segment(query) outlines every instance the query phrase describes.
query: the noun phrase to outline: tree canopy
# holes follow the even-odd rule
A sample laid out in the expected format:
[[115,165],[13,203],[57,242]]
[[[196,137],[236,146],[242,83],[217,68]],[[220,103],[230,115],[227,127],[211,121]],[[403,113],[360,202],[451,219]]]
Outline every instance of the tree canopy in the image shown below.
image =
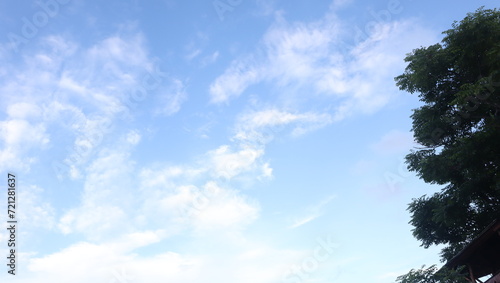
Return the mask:
[[[412,201],[407,208],[411,214],[411,223],[414,227],[413,234],[426,248],[432,245],[444,244],[441,256],[443,261],[449,260],[492,221],[500,216],[500,11],[496,9],[488,9],[480,8],[473,13],[469,13],[462,21],[453,23],[452,28],[443,32],[444,37],[441,43],[413,50],[405,59],[408,64],[403,74],[395,78],[397,87],[411,93],[417,93],[424,106],[414,110],[412,115],[414,139],[421,145],[406,156],[406,162],[410,171],[414,172],[427,183],[443,185],[442,190],[429,196],[425,195]],[[400,277],[399,282],[439,282],[437,281],[404,281]]]
[[408,273],[404,275],[398,277],[398,282],[403,283],[466,283],[470,282],[466,280],[461,273],[462,269],[456,270],[438,270],[436,266],[434,265],[426,269],[423,265],[421,269],[416,270],[412,270]]

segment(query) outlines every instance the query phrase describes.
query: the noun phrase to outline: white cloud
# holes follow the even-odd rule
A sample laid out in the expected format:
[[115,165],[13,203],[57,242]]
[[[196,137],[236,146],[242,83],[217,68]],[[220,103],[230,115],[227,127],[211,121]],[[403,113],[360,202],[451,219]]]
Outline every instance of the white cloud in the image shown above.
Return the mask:
[[[329,105],[317,111],[298,111],[285,107],[266,107],[238,116],[230,144],[215,147],[190,164],[158,164],[138,166],[130,156],[131,149],[141,143],[141,131],[127,129],[117,138],[109,133],[121,131],[120,114],[133,115],[134,108],[130,104],[140,105],[139,109],[168,116],[179,112],[187,96],[185,81],[169,77],[159,85],[144,84],[145,76],[151,75],[156,83],[164,74],[155,73],[156,60],[148,54],[146,41],[142,34],[135,32],[110,36],[86,48],[61,37],[46,37],[36,53],[26,55],[24,64],[11,73],[0,70],[5,79],[0,89],[8,98],[0,104],[10,117],[0,123],[0,129],[5,145],[0,152],[1,164],[33,163],[37,156],[23,150],[51,145],[69,144],[70,153],[60,161],[71,159],[69,174],[76,180],[72,189],[81,190],[79,204],[54,217],[53,207],[37,194],[20,194],[25,201],[23,213],[34,216],[28,223],[33,226],[58,227],[60,233],[83,238],[81,242],[44,256],[29,255],[25,263],[31,277],[23,282],[117,282],[125,272],[136,282],[155,282],[159,280],[178,282],[277,282],[294,261],[309,256],[308,252],[271,248],[277,246],[253,242],[242,231],[259,218],[261,211],[259,203],[241,190],[242,183],[271,178],[273,173],[271,163],[265,159],[265,144],[281,131],[296,137],[330,124],[355,110],[367,112],[377,109],[386,102],[386,95],[372,93],[377,87],[377,75],[372,81],[364,82],[385,63],[396,64],[393,57],[370,52],[374,48],[389,53],[391,46],[380,44],[396,27],[390,26],[352,52],[353,59],[348,60],[336,51],[337,25],[333,17],[310,24],[291,24],[281,19],[263,36],[261,50],[238,59],[210,86],[212,102],[223,103],[239,96],[251,86],[263,82],[279,87],[300,89],[305,99],[321,97],[333,98],[340,106],[331,114]],[[329,199],[305,208],[290,227],[295,228],[321,217]],[[189,55],[204,65],[218,61],[219,52],[204,54],[201,47]],[[146,91],[144,99],[134,98],[137,92],[142,85]],[[51,127],[61,130],[60,136],[55,135],[59,131],[48,132]],[[178,239],[184,246],[171,246]],[[0,236],[1,243],[5,238],[4,231]],[[170,235],[180,235],[171,240]],[[381,71],[382,76],[391,76]]]
[[323,215],[323,211],[325,206],[327,206],[330,202],[336,198],[336,197],[337,196],[333,195],[328,197],[316,204],[307,208],[306,211],[306,215],[298,218],[293,221],[293,224],[290,225],[289,228],[293,229],[301,226],[314,220],[319,217]]
[[176,166],[166,166],[162,168],[146,168],[142,169],[140,173],[142,186],[147,187],[156,187],[160,186],[169,188],[174,186],[176,181],[181,177],[189,179],[190,176],[196,175],[199,173],[195,170],[182,166],[178,165]]
[[327,45],[331,40],[335,29],[330,26],[331,29],[320,29],[316,23],[309,25],[298,24],[288,26],[281,17],[275,26],[271,27],[264,36],[262,44],[265,55],[263,58],[256,55],[250,55],[232,62],[230,67],[226,70],[224,74],[218,77],[210,87],[211,100],[215,103],[226,102],[233,97],[239,96],[245,89],[251,85],[262,81],[275,80],[281,85],[285,85],[295,81],[302,82],[313,76],[316,68],[315,64],[325,52]]
[[[315,102],[324,105],[325,100],[333,111],[333,120],[338,121],[356,113],[372,113],[380,109],[390,101],[398,92],[393,82],[394,77],[403,71],[405,54],[414,47],[435,40],[435,34],[424,29],[416,22],[411,20],[405,21],[380,23],[375,26],[373,31],[366,39],[351,46],[346,43],[353,34],[344,35],[343,31],[351,25],[339,19],[331,10],[319,21],[307,23],[287,23],[279,13],[276,22],[266,33],[257,47],[258,51],[243,56],[233,61],[223,74],[216,78],[210,86],[210,98],[213,103],[226,103],[242,94],[251,86],[263,83],[269,83],[278,89],[273,96],[277,96],[286,101],[295,101],[299,104]],[[331,9],[336,10],[336,4]]]
[[16,119],[20,119],[39,118],[42,112],[40,107],[35,104],[31,103],[23,102],[19,102],[21,103],[15,103],[8,106],[7,113],[10,117]]
[[[202,231],[213,230],[217,231],[239,229],[243,228],[257,218],[260,205],[229,186],[229,180],[243,174],[255,174],[261,170],[257,165],[257,159],[263,152],[249,149],[233,152],[225,145],[217,149],[206,154],[196,167],[178,166],[168,166],[161,168],[145,168],[140,174],[142,182],[140,186],[144,201],[141,213],[150,217],[161,217],[163,225],[169,225],[174,230],[183,230],[191,228],[195,231]],[[159,225],[157,219],[148,220],[152,225]]]
[[229,180],[244,175],[268,178],[273,174],[269,164],[260,160],[264,150],[248,147],[243,147],[221,146],[203,155],[192,165],[165,165],[159,164],[138,168],[130,158],[129,151],[140,142],[141,136],[137,130],[129,130],[113,144],[101,147],[96,153],[96,158],[79,173],[83,178],[83,191],[80,204],[67,211],[59,218],[58,227],[63,234],[77,233],[91,240],[108,239],[143,226],[161,228],[169,227],[171,235],[190,229],[199,231],[244,228],[258,217],[259,204],[229,186]]
[[[162,238],[163,231],[146,231],[142,232],[126,234],[112,242],[107,242],[100,244],[95,244],[87,242],[82,242],[74,244],[58,252],[42,257],[30,257],[26,267],[36,279],[37,282],[51,282],[60,280],[67,282],[116,282],[117,278],[112,277],[125,274],[119,274],[122,268],[126,268],[126,271],[130,271],[132,266],[138,264],[144,267],[144,263],[148,260],[139,257],[131,252],[138,248],[156,243]],[[168,253],[158,257],[154,260],[169,262],[168,258],[176,254]],[[175,255],[170,263],[182,262],[182,258]],[[147,269],[145,269],[140,273],[147,273]]]
[[241,228],[257,219],[259,210],[258,204],[249,200],[235,191],[231,190],[225,190],[217,187],[216,183],[212,182],[206,184],[204,190],[212,192],[206,196],[206,207],[202,207],[202,212],[195,214],[194,223],[195,229],[199,231],[214,230],[218,230],[224,227]]
[[249,58],[239,61],[234,61],[222,76],[218,77],[214,83],[210,87],[211,102],[216,103],[221,103],[226,102],[233,96],[238,96],[249,86],[261,80],[263,74],[261,74],[259,69],[252,65],[253,59]]
[[180,80],[176,79],[172,79],[172,80],[168,88],[160,88],[160,95],[159,99],[160,101],[159,106],[156,110],[156,113],[168,116],[177,113],[180,109],[183,102],[187,99],[187,95],[184,83]]
[[[0,158],[2,164],[11,163],[23,170],[28,170],[37,157],[30,155],[29,148],[44,146],[55,151],[56,161],[64,167],[58,177],[70,176],[74,178],[81,178],[82,169],[102,145],[118,119],[123,118],[128,119],[134,115],[135,106],[155,97],[152,93],[163,92],[165,100],[161,108],[164,113],[171,115],[179,111],[182,103],[186,98],[184,83],[158,70],[156,59],[149,55],[144,36],[132,28],[124,28],[121,32],[103,39],[86,48],[62,36],[54,36],[40,37],[34,44],[38,45],[36,51],[25,52],[24,60],[3,77],[0,90],[4,95],[0,106],[5,109],[10,118],[0,122],[0,130],[6,142],[4,148],[0,148]],[[60,135],[50,136],[44,132],[48,129],[61,126],[65,133]],[[67,139],[73,139],[73,145],[65,152],[54,146],[62,141],[67,145]],[[30,133],[29,138],[25,138],[26,132]],[[8,66],[11,63],[1,61]]]
[[214,176],[219,177],[227,178],[229,179],[244,172],[255,168],[256,160],[263,155],[263,150],[258,149],[254,148],[243,148],[236,152],[232,152],[229,146],[222,146],[217,149],[209,153],[213,167]]
[[149,62],[147,50],[145,48],[145,37],[140,33],[135,33],[127,37],[121,35],[117,35],[109,37],[91,47],[88,52],[89,59],[108,62],[109,64],[120,63],[131,66],[141,66],[146,69],[150,69],[154,66]]
[[[293,263],[302,260],[307,252],[271,248],[264,244],[246,240],[244,235],[240,232],[259,217],[260,208],[257,202],[230,186],[225,180],[213,177],[213,172],[219,172],[224,160],[233,160],[237,165],[231,176],[235,178],[253,170],[272,173],[268,163],[258,162],[262,153],[254,149],[231,150],[229,146],[223,146],[204,155],[202,160],[193,165],[173,165],[167,166],[155,165],[142,169],[135,167],[128,154],[138,138],[137,131],[128,131],[112,149],[104,148],[100,150],[98,156],[85,171],[84,189],[80,205],[65,213],[59,220],[59,227],[63,233],[80,233],[85,235],[87,240],[70,246],[59,251],[43,256],[30,255],[24,260],[27,264],[26,282],[52,282],[58,280],[77,282],[113,282],[127,277],[134,282],[153,282],[159,278],[175,282],[212,282],[217,278],[221,282],[255,282],[275,282],[281,280],[282,274],[288,270]],[[191,228],[195,239],[190,242],[192,248],[183,253],[173,252],[168,237]],[[154,252],[144,257],[137,249],[154,245]],[[212,249],[217,249],[219,253],[214,256]],[[261,122],[268,125],[273,119]],[[186,206],[193,210],[186,214]],[[135,174],[139,183],[132,181]]]
[[[58,226],[63,234],[78,233],[85,235],[91,239],[99,239],[108,238],[134,229],[134,223],[130,221],[140,202],[136,195],[135,190],[133,174],[134,170],[134,164],[129,158],[128,151],[136,144],[130,143],[127,139],[131,135],[130,131],[120,142],[114,145],[112,150],[105,148],[99,151],[98,157],[87,168],[84,173],[85,177],[82,196],[80,205],[74,207],[68,211],[60,218]],[[133,139],[137,140],[138,136],[134,136]]]
[[34,185],[26,186],[19,192],[20,206],[22,209],[17,210],[19,214],[18,217],[22,223],[23,227],[30,228],[51,230],[54,226],[56,222],[54,209],[50,203],[41,196],[44,190]]
[[[58,281],[81,283],[88,282],[157,282],[160,278],[164,281],[184,283],[199,282],[244,282],[281,282],[284,273],[293,269],[296,263],[301,264],[304,259],[311,256],[312,250],[296,250],[278,249],[264,243],[250,240],[243,240],[240,236],[237,241],[232,236],[222,235],[215,237],[203,235],[204,243],[190,253],[182,253],[170,251],[164,246],[164,231],[158,230],[147,230],[142,232],[128,233],[112,241],[99,243],[79,242],[57,252],[44,256],[30,255],[23,259],[26,264],[26,272],[19,278],[18,282],[38,282],[42,283]],[[152,255],[142,256],[137,253],[137,249],[154,245],[159,248]],[[325,268],[336,262],[322,262]],[[214,249],[219,251],[213,254]],[[212,246],[205,244],[211,242]]]
[[132,130],[127,134],[126,139],[127,142],[132,145],[136,145],[140,142],[141,138],[141,135],[136,131]]
[[2,147],[0,150],[0,171],[15,170],[28,171],[30,167],[37,159],[36,157],[25,156],[32,148],[41,149],[46,147],[50,140],[50,136],[47,134],[46,129],[43,123],[31,123],[30,121],[18,119],[8,119],[0,122],[0,139]]
[[291,113],[281,111],[273,109],[266,110],[257,112],[246,115],[241,118],[242,122],[248,124],[252,128],[260,128],[268,126],[274,126],[279,125],[288,124],[297,120],[301,120],[305,118],[307,120],[309,117],[306,115],[295,115]]
[[234,139],[244,142],[256,142],[262,145],[268,142],[278,133],[283,131],[284,127],[289,126],[291,127],[291,135],[296,137],[325,126],[332,122],[332,117],[328,114],[320,114],[311,112],[294,114],[293,113],[272,108],[270,109],[250,112],[240,116],[236,126],[236,132]]
[[5,143],[7,147],[19,147],[39,145],[43,145],[48,143],[49,139],[44,127],[43,124],[34,125],[27,121],[23,120],[11,119],[13,120],[1,121],[0,124],[0,135]]
[[91,239],[95,240],[107,235],[120,227],[123,228],[127,222],[128,218],[124,210],[120,207],[108,205],[92,205],[88,204],[75,209],[73,209],[68,212],[61,218],[59,226],[60,230],[65,234],[69,234],[75,232],[86,233],[89,237]]
[[211,64],[215,63],[219,57],[220,54],[217,50],[210,55],[205,56],[202,60],[201,62],[201,66],[204,67]]
[[198,49],[194,49],[196,50],[192,50],[189,54],[186,55],[187,60],[191,61],[192,60],[199,55],[202,51],[203,50]]
[[66,75],[62,77],[59,83],[59,87],[63,89],[64,90],[69,90],[73,92],[75,92],[81,95],[84,95],[88,93],[88,90],[82,85],[78,83],[74,80],[72,78],[68,77]]
[[278,84],[285,85],[297,79],[300,83],[313,76],[316,62],[324,56],[327,50],[328,44],[332,39],[336,29],[332,26],[322,28],[318,23],[306,24],[288,24],[279,15],[277,23],[269,29],[263,38],[261,47],[265,55],[261,57],[254,55],[249,55],[242,59],[235,60],[223,75],[219,76],[211,86],[210,91],[212,102],[217,103],[228,101],[230,98],[239,96],[248,86],[266,80],[276,80]]
[[271,168],[269,163],[264,163],[262,166],[262,177],[265,178],[271,178],[273,175],[273,168]]

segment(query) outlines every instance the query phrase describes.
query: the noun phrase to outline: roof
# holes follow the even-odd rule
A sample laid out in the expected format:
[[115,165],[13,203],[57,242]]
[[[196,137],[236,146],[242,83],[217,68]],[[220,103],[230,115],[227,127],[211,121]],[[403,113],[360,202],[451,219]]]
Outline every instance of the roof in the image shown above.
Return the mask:
[[445,264],[446,267],[451,268],[464,265],[468,265],[471,267],[475,277],[479,278],[491,274],[497,274],[500,270],[500,218],[494,221],[486,228],[461,251]]

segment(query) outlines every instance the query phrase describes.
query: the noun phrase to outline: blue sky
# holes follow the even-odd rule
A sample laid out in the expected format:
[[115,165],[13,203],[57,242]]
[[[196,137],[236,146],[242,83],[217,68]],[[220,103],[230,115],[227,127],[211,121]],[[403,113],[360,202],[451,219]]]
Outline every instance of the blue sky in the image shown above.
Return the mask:
[[[18,266],[15,278],[8,274],[5,265],[0,277],[2,282],[260,282],[393,282],[397,276],[424,264],[439,264],[438,248],[423,249],[412,236],[407,205],[411,199],[440,189],[426,184],[405,169],[403,158],[415,145],[411,131],[411,110],[420,106],[417,96],[399,91],[392,80],[405,69],[404,56],[415,48],[437,43],[452,23],[481,6],[494,9],[496,1],[416,1],[297,0],[143,1],[122,0],[117,1],[44,0],[0,3],[0,171],[5,181],[8,171],[17,174]],[[7,255],[7,229],[0,229],[0,254]],[[0,202],[1,211],[6,211],[6,192]]]

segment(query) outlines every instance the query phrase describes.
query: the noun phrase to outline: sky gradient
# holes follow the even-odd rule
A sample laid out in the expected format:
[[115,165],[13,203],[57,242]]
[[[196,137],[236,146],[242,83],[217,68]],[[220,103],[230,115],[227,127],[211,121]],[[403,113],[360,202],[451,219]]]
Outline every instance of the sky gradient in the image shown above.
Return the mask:
[[479,7],[494,8],[498,1],[479,0],[475,1],[239,0],[202,1],[154,0],[113,0],[107,1],[45,0],[37,1],[0,1],[0,137],[1,227],[7,227],[7,173],[15,173],[17,180],[17,276],[6,273],[8,229],[0,228],[1,282],[121,282],[277,283],[282,282],[394,282],[396,277],[424,264],[439,264],[439,247],[424,249],[412,236],[407,205],[412,199],[441,189],[427,184],[406,170],[403,158],[415,145],[411,131],[411,111],[421,105],[416,95],[400,92],[393,79],[405,70],[404,56],[416,48],[441,42],[443,31]]

